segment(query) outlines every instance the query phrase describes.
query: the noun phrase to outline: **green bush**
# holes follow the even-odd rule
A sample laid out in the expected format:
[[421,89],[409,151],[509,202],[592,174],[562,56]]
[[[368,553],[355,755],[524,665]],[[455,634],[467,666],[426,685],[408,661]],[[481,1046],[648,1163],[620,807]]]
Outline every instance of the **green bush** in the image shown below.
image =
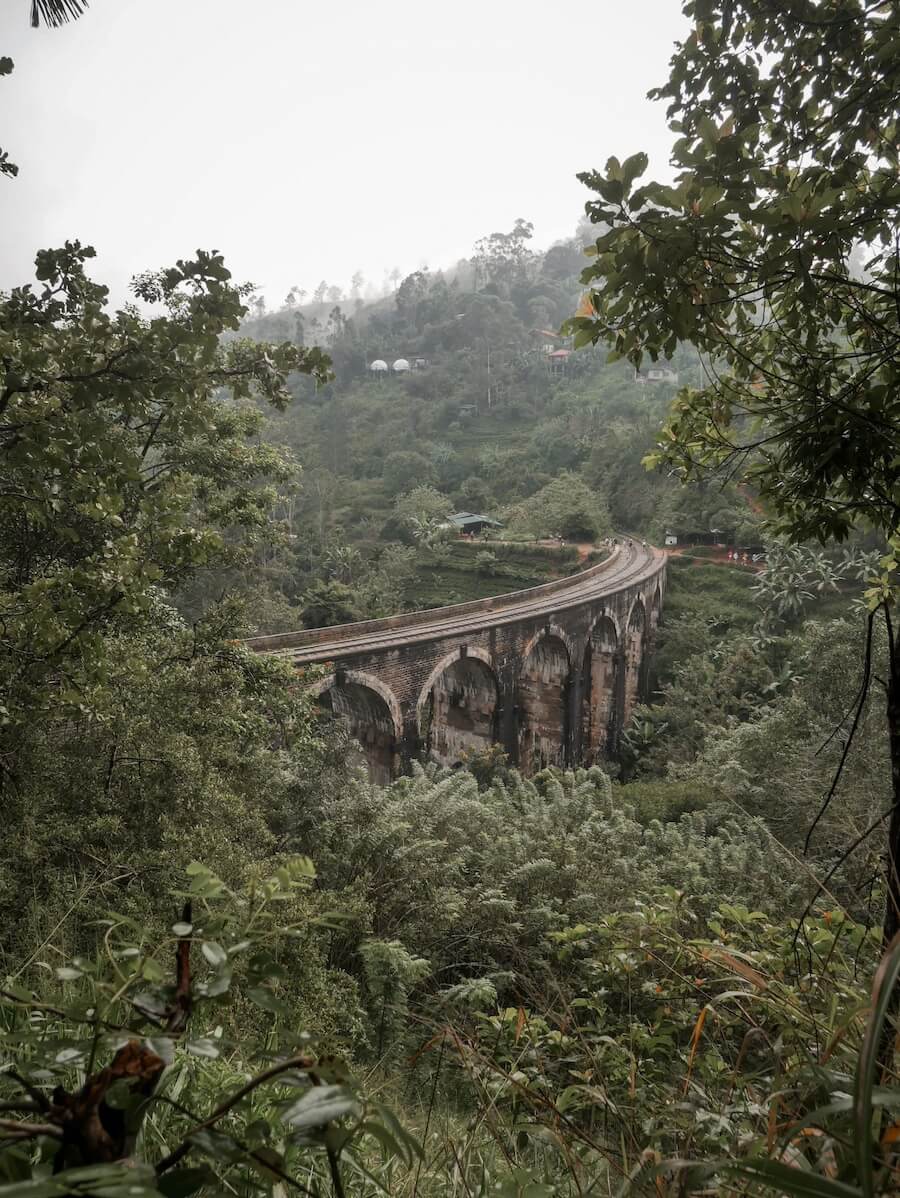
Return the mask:
[[[763,825],[733,809],[727,818],[705,810],[710,796],[687,784],[667,800],[662,787],[619,788],[598,768],[565,772],[546,770],[528,781],[499,763],[479,781],[467,771],[443,772],[414,765],[411,774],[380,790],[357,780],[329,799],[320,812],[297,812],[292,845],[317,845],[321,886],[340,892],[352,884],[371,906],[373,926],[380,941],[399,941],[411,955],[428,959],[432,971],[413,998],[428,1005],[428,993],[476,976],[494,984],[501,1004],[519,1003],[551,966],[550,933],[629,907],[637,895],[649,897],[671,885],[688,889],[696,917],[739,889],[749,904],[783,908],[793,893],[795,880],[788,859],[780,857]],[[336,951],[335,965],[352,960]]]
[[483,550],[478,552],[475,558],[475,568],[479,575],[483,577],[489,575],[496,569],[498,560],[496,555],[492,552],[488,550]]
[[301,600],[301,614],[304,626],[313,629],[354,622],[362,618],[358,594],[349,585],[333,580],[318,580],[306,591]]

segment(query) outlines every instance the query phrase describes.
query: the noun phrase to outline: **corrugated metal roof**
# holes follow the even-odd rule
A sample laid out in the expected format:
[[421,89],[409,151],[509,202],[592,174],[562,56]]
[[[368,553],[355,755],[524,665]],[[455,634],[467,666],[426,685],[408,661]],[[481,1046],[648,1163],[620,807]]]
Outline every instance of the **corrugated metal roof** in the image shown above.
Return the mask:
[[481,514],[465,512],[451,514],[448,519],[460,528],[474,523],[485,524],[500,527],[499,522],[491,518]]

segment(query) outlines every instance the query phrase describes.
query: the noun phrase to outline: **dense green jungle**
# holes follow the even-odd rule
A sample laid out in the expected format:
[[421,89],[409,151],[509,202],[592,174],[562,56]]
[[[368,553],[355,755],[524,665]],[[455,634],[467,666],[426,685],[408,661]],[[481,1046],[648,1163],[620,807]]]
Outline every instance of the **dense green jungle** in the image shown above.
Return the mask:
[[[898,160],[892,63],[900,43],[900,9],[863,0],[806,0],[789,14],[757,0],[685,2],[687,33],[660,93],[673,119],[675,182],[642,183],[643,154],[586,174],[587,214],[570,239],[540,249],[527,219],[480,239],[469,257],[445,269],[419,269],[375,296],[321,284],[309,299],[297,286],[274,311],[211,250],[134,279],[134,302],[115,309],[82,242],[38,252],[34,280],[0,295],[0,927],[0,1198],[383,1195],[523,1198],[775,1194],[812,1198],[872,1198],[900,1191],[900,1094],[895,1046],[900,970],[900,659],[896,645],[900,493]],[[324,672],[251,651],[244,639],[467,601],[567,576],[602,558],[612,537],[661,543],[675,536],[650,682],[613,759],[522,776],[496,746],[447,769],[424,758],[387,786],[371,783],[344,724],[319,710],[313,685]],[[479,537],[460,537],[449,517],[466,511],[496,522]],[[89,19],[78,3],[46,3],[35,20]]]

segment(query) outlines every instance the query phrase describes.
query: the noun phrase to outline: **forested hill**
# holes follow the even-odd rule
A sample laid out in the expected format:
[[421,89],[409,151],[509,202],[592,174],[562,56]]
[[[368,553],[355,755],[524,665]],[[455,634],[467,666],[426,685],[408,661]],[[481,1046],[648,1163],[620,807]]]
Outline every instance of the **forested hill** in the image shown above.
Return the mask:
[[[605,350],[573,350],[559,328],[580,304],[588,229],[540,253],[531,247],[531,226],[520,219],[511,231],[482,238],[471,256],[446,274],[422,269],[396,281],[395,290],[371,302],[358,298],[359,279],[348,297],[322,284],[310,304],[296,288],[278,311],[267,313],[258,301],[242,331],[255,339],[323,345],[333,358],[335,381],[318,389],[306,378],[292,380],[296,403],[268,418],[266,437],[293,450],[302,467],[298,490],[281,505],[288,538],[263,565],[268,579],[268,601],[254,594],[255,631],[276,631],[303,623],[320,624],[456,600],[539,581],[569,564],[520,551],[515,566],[483,556],[449,548],[433,533],[452,510],[483,513],[503,522],[504,535],[520,541],[554,535],[590,542],[616,528],[659,541],[665,530],[729,529],[751,540],[756,517],[735,488],[686,489],[641,467],[677,385],[697,380],[698,365],[692,351],[682,352],[661,381],[638,381],[630,365],[607,362]],[[393,370],[400,359],[410,370]]]

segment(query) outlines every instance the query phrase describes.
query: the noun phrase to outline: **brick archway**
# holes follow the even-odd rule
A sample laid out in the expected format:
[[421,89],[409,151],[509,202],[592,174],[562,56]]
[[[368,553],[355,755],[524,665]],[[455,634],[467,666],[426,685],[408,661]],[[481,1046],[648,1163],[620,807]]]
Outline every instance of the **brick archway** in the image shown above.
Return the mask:
[[316,684],[313,689],[318,698],[320,707],[344,723],[353,738],[360,746],[371,781],[381,785],[388,783],[396,772],[398,745],[403,731],[399,705],[394,695],[384,683],[370,674],[361,671],[349,670],[329,675]]
[[632,604],[627,621],[624,642],[624,688],[622,718],[622,729],[627,728],[639,697],[647,624],[646,610],[642,599],[639,595]]
[[569,637],[551,626],[532,637],[524,653],[516,689],[517,727],[516,747],[519,770],[528,776],[549,765],[564,766],[567,762],[570,739],[568,707],[573,660]]
[[467,755],[485,750],[497,740],[500,689],[498,679],[489,654],[476,647],[446,655],[432,671],[421,693],[417,706],[417,719],[420,739],[428,754],[443,765],[458,765]]

